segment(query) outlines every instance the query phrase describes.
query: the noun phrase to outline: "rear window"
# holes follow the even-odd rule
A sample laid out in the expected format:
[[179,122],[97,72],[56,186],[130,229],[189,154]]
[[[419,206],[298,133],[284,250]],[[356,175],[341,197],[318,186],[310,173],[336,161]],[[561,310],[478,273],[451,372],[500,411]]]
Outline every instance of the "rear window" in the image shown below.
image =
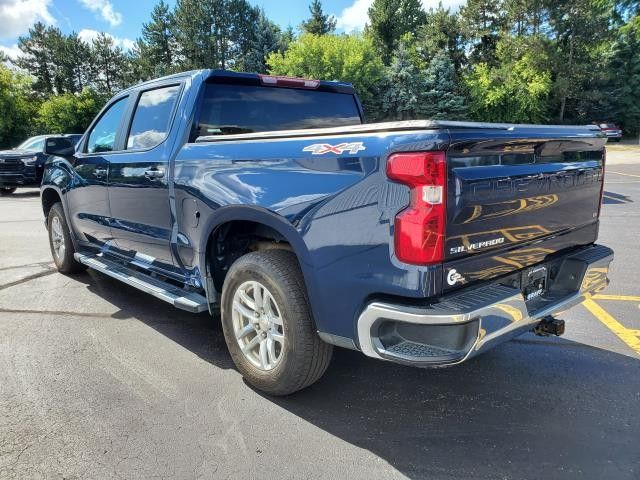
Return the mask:
[[195,137],[213,135],[237,134],[281,130],[347,126],[360,124],[361,120],[354,95],[322,91],[287,88],[220,84],[208,84],[206,88],[198,125],[196,126]]

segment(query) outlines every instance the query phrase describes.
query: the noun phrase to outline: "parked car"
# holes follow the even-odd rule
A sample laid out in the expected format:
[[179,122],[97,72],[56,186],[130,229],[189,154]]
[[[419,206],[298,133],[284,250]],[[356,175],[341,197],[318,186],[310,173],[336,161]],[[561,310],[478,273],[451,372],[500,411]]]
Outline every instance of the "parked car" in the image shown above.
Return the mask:
[[530,126],[429,120],[364,124],[360,103],[351,84],[206,70],[170,76],[136,86],[117,94],[94,120],[75,151],[64,137],[47,140],[46,153],[56,156],[46,166],[40,194],[53,257],[59,272],[74,273],[90,267],[187,311],[220,314],[225,340],[236,366],[252,385],[271,394],[289,394],[316,382],[325,372],[335,346],[358,350],[369,357],[421,367],[440,367],[458,364],[529,329],[543,335],[563,333],[564,323],[555,316],[605,287],[613,250],[596,244],[602,195],[606,138],[596,126]]
[[[42,135],[29,138],[22,143],[17,147],[11,150],[0,151],[0,195],[4,196],[12,194],[19,187],[27,187],[40,186],[45,162],[49,156],[44,153],[44,147],[46,139],[51,137],[47,135]],[[62,136],[70,141],[74,146],[81,137],[81,134],[67,134]]]
[[620,141],[623,135],[622,130],[616,124],[612,123],[603,122],[599,122],[598,125],[601,130],[606,136],[609,139],[613,141]]

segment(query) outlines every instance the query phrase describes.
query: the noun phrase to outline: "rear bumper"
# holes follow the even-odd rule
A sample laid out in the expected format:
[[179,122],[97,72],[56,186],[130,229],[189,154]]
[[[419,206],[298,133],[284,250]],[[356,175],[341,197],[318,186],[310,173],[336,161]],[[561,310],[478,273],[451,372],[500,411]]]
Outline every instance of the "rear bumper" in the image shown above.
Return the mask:
[[580,303],[586,298],[608,286],[608,267],[613,259],[613,251],[605,246],[593,245],[563,258],[558,269],[545,294],[527,303],[520,289],[495,283],[449,295],[429,305],[421,306],[373,302],[366,307],[358,319],[357,332],[360,350],[368,356],[416,366],[435,367],[460,363],[501,343],[532,329],[546,317],[556,315]]

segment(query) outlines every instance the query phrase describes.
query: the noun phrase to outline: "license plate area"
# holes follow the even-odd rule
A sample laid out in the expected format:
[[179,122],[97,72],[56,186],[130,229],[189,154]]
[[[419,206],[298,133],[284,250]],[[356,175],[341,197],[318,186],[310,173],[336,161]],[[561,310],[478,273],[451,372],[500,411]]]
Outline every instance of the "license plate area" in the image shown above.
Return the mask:
[[525,301],[529,302],[543,296],[546,291],[548,282],[548,271],[546,266],[538,266],[525,270],[522,274],[521,283],[522,287],[522,291]]

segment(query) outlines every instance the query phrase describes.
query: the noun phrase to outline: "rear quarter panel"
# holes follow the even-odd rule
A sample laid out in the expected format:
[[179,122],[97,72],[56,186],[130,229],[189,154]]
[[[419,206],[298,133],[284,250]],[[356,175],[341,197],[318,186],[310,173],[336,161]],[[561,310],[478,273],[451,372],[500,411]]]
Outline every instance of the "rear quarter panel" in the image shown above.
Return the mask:
[[[180,229],[178,241],[180,259],[188,269],[205,271],[207,239],[220,223],[238,217],[262,221],[279,229],[292,245],[300,261],[318,329],[342,337],[355,338],[355,319],[371,295],[395,295],[418,298],[432,295],[439,291],[442,274],[441,266],[422,268],[399,263],[393,258],[392,229],[394,216],[408,202],[408,188],[387,180],[384,170],[387,156],[394,152],[444,149],[449,136],[441,130],[359,135],[268,140],[246,140],[186,144],[175,159],[175,191]],[[345,142],[361,142],[365,149],[355,154],[348,153],[315,155],[303,149],[314,144],[339,144]],[[200,212],[199,221],[192,220],[194,211]]]

